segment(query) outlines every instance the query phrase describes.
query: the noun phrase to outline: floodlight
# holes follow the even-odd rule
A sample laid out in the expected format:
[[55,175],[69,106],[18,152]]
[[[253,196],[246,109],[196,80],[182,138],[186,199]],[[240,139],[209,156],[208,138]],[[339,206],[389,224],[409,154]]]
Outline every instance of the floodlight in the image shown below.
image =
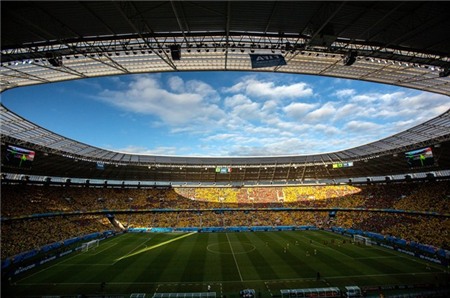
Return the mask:
[[62,57],[60,56],[56,56],[49,53],[49,54],[46,55],[48,61],[52,66],[57,67],[61,67],[63,64]]
[[181,46],[179,45],[171,45],[170,47],[170,51],[172,59],[175,60],[180,60],[181,58]]
[[357,53],[354,51],[350,51],[344,56],[343,63],[345,66],[349,66],[353,64],[356,60]]
[[439,77],[445,77],[449,76],[450,72],[450,68],[446,67],[447,68],[443,68],[439,73]]

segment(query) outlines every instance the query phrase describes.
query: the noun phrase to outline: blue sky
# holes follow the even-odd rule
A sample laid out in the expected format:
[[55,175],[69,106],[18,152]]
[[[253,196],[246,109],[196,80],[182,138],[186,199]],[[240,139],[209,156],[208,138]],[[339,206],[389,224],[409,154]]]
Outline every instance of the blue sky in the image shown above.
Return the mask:
[[258,156],[312,154],[336,151],[362,145],[396,133],[423,122],[444,112],[450,108],[450,100],[447,96],[391,86],[351,80],[299,75],[243,72],[178,72],[97,78],[25,87],[6,91],[1,95],[2,103],[14,112],[45,128],[69,138],[101,148],[122,152],[163,155],[200,156]]

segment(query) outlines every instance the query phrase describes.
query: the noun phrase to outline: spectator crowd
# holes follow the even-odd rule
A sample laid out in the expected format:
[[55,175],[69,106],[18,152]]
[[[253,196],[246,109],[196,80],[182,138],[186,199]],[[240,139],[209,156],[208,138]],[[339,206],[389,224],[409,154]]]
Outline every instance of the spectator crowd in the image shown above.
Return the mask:
[[[294,226],[311,225],[319,227],[328,227],[335,226],[375,232],[448,249],[450,248],[450,220],[448,216],[450,212],[450,186],[448,181],[436,182],[406,183],[391,183],[360,186],[343,185],[282,187],[209,187],[145,188],[140,189],[85,187],[72,186],[2,185],[1,231],[2,259],[41,246],[73,237],[116,228],[106,217],[106,213],[115,215],[115,219],[127,227],[200,227],[265,226]],[[336,216],[330,216],[330,212],[320,208],[362,208],[361,211],[337,211]],[[403,212],[369,212],[364,209],[393,209]],[[35,214],[62,213],[57,216],[41,217]],[[275,209],[280,208],[295,208],[288,211]],[[426,215],[422,213],[436,213],[441,216]],[[403,213],[419,211],[423,214]]]

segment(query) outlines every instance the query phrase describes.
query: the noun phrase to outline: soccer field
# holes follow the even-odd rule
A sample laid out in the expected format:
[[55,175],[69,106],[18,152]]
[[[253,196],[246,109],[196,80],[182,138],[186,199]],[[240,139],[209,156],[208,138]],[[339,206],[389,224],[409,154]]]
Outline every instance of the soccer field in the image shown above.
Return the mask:
[[284,232],[206,233],[128,233],[102,241],[98,247],[87,252],[78,252],[29,272],[12,280],[11,285],[2,285],[2,297],[39,295],[116,294],[129,297],[131,293],[146,293],[149,298],[155,293],[178,292],[206,292],[209,284],[212,292],[216,292],[217,296],[238,297],[240,290],[248,288],[255,289],[257,296],[267,297],[280,295],[280,289],[328,287],[335,286],[342,288],[353,285],[364,286],[429,284],[445,283],[448,277],[444,267],[376,246],[359,245],[350,243],[350,238],[324,231],[288,231]]

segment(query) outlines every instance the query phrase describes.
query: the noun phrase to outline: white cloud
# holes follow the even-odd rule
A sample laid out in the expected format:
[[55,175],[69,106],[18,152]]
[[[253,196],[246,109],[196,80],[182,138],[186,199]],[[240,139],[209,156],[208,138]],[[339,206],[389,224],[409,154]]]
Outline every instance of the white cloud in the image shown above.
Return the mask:
[[201,95],[204,99],[204,101],[207,101],[217,103],[220,99],[220,97],[217,91],[211,86],[204,82],[197,80],[190,80],[185,83],[186,87],[185,87],[188,92]]
[[232,97],[226,98],[224,105],[229,108],[228,117],[235,117],[239,118],[243,120],[252,120],[261,118],[263,113],[261,110],[261,104],[252,101],[244,95],[239,94]]
[[264,103],[261,109],[261,110],[266,113],[275,113],[278,107],[278,103],[274,100],[269,100],[265,102]]
[[363,132],[367,134],[367,133],[375,131],[381,128],[382,127],[378,124],[372,122],[364,121],[359,121],[355,120],[347,123],[344,128],[352,132]]
[[147,76],[138,76],[130,83],[125,90],[105,90],[99,94],[99,98],[103,101],[124,110],[140,114],[145,114],[157,116],[167,125],[181,125],[187,123],[193,123],[193,120],[220,118],[225,117],[223,111],[216,105],[207,100],[209,98],[216,98],[217,94],[213,88],[204,83],[195,81],[189,81],[183,84],[182,80],[175,77],[170,80],[169,84],[173,90],[186,90],[186,93],[177,93],[171,92],[162,88],[158,80]]
[[315,130],[321,132],[329,136],[334,136],[342,132],[341,131],[341,130],[331,125],[321,124],[317,124],[313,126],[314,131]]
[[434,94],[422,92],[418,94],[413,96],[408,96],[400,98],[396,102],[400,108],[425,112],[430,109],[437,108],[447,109],[450,108],[450,97],[444,95]]
[[285,132],[275,127],[259,126],[254,126],[252,125],[245,128],[245,133],[249,135],[256,136],[272,136],[270,135],[278,136],[283,134]]
[[264,138],[263,142],[256,144],[250,143],[250,145],[243,145],[239,144],[231,148],[231,151],[229,151],[229,156],[265,156],[288,155],[293,150],[297,152],[301,151],[301,149],[305,149],[306,143],[298,139],[290,138]]
[[226,97],[224,100],[224,106],[227,107],[232,108],[241,105],[251,103],[251,100],[246,96],[242,94],[237,94],[235,95],[230,97]]
[[180,148],[173,146],[165,146],[157,147],[150,149],[145,147],[133,145],[129,145],[129,146],[123,148],[113,149],[116,151],[124,153],[140,154],[149,155],[176,155]]
[[267,125],[276,129],[280,132],[279,133],[287,131],[295,134],[298,136],[304,134],[307,130],[311,128],[311,126],[312,125],[301,122],[285,121],[278,117],[271,117],[265,120],[266,125]]
[[304,83],[281,83],[259,79],[255,76],[242,78],[240,82],[228,88],[213,86],[199,80],[187,80],[174,75],[165,80],[161,77],[145,76],[137,76],[127,85],[119,90],[106,90],[100,93],[100,99],[127,112],[154,116],[151,121],[152,127],[166,131],[169,136],[183,136],[185,140],[195,138],[199,144],[188,143],[184,148],[163,144],[150,150],[145,148],[125,148],[127,153],[131,150],[152,154],[180,154],[186,151],[188,155],[239,156],[260,156],[302,154],[309,154],[341,150],[377,140],[418,124],[446,111],[450,106],[449,97],[441,95],[411,90],[384,92],[382,86],[375,92],[352,88],[341,89],[336,91],[320,89],[320,93],[314,94],[312,85]]
[[309,111],[317,106],[317,104],[312,104],[297,102],[289,104],[289,105],[284,107],[283,110],[287,115],[288,116],[294,118],[298,118],[302,117]]
[[176,76],[175,76],[168,79],[168,84],[171,90],[175,92],[180,93],[185,92],[184,82],[180,77]]
[[366,116],[380,119],[391,119],[394,121],[401,119],[407,119],[414,118],[416,124],[423,122],[444,112],[450,107],[450,100],[448,96],[423,92],[393,92],[395,93],[375,94],[371,95],[373,101],[367,102],[364,106],[366,110],[371,112],[369,113],[366,112]]
[[353,89],[342,89],[337,91],[336,90],[335,95],[339,98],[345,98],[350,97],[356,94],[356,91]]
[[399,99],[403,98],[405,95],[405,93],[403,92],[393,92],[395,93],[380,94],[379,96],[375,95],[377,97],[379,97],[380,102],[384,105],[389,104],[398,100]]
[[307,97],[313,95],[313,90],[308,84],[301,82],[288,85],[275,85],[275,83],[271,81],[261,81],[254,78],[246,78],[245,80],[238,83],[229,88],[224,89],[225,92],[234,93],[238,93],[242,92],[248,96],[253,97],[268,99],[279,99]]
[[408,119],[406,120],[402,120],[391,123],[391,125],[392,131],[397,132],[399,132],[410,128],[413,127],[416,121],[413,119]]
[[229,140],[238,136],[239,136],[239,134],[233,133],[219,133],[221,134],[217,134],[209,136],[205,138],[203,138],[203,141],[218,141]]
[[316,122],[321,121],[325,121],[333,116],[336,112],[336,108],[335,108],[333,103],[331,102],[327,102],[319,108],[307,114],[305,118],[307,121]]
[[358,117],[366,117],[371,115],[371,113],[375,112],[374,109],[369,106],[356,104],[352,103],[348,103],[338,107],[334,115],[335,120],[336,119],[350,119]]
[[350,101],[353,102],[355,102],[359,104],[367,104],[372,102],[376,100],[376,98],[374,95],[370,94],[360,94],[352,97]]

